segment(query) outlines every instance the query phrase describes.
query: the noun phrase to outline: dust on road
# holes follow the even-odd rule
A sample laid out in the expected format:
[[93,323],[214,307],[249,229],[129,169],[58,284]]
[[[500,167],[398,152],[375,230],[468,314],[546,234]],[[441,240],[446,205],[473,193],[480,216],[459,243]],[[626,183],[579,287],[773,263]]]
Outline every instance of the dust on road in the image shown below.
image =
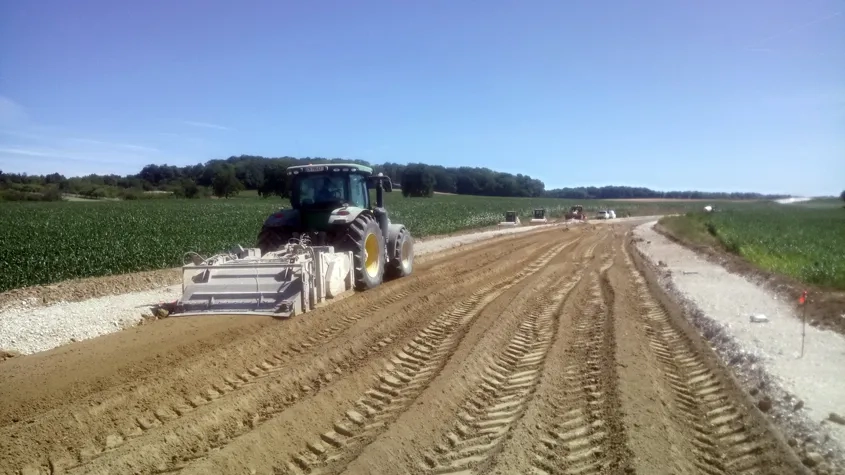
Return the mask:
[[637,269],[625,243],[629,225],[568,230],[553,229],[489,243],[420,264],[415,274],[283,323],[259,317],[179,317],[0,364],[0,472],[94,474],[153,473],[357,474],[376,473],[706,473],[710,474],[803,473],[792,453],[749,405],[707,349],[684,326],[683,320],[663,307]]

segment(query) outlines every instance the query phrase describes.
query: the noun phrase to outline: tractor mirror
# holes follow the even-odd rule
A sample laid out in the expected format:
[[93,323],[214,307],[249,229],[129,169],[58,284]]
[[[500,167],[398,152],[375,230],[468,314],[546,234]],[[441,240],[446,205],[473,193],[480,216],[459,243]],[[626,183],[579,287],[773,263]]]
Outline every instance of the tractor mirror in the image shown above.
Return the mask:
[[381,182],[383,187],[384,191],[390,192],[394,191],[393,190],[392,182],[389,176],[384,175],[380,173],[380,174],[369,177],[369,185],[373,188],[377,187],[378,183]]

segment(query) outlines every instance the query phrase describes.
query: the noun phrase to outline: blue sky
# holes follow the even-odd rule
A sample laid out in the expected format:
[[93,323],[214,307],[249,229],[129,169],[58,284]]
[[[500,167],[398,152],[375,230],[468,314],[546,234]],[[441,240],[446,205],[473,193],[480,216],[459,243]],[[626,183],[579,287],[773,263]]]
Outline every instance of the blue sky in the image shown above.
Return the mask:
[[10,172],[82,174],[137,172],[145,163],[192,164],[239,154],[342,157],[384,161],[480,166],[539,177],[548,187],[617,184],[665,189],[782,192],[802,195],[837,194],[845,187],[845,4],[842,0],[681,2],[665,0],[525,1],[488,0],[358,1],[76,0],[0,1],[0,169]]

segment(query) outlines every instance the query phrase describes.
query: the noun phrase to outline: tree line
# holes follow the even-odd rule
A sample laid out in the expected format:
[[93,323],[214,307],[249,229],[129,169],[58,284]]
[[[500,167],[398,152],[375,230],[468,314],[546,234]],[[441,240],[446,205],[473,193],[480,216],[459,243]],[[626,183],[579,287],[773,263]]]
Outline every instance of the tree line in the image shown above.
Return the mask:
[[294,165],[344,162],[365,165],[390,177],[395,186],[407,197],[431,197],[435,192],[468,195],[511,197],[550,197],[572,199],[677,198],[724,199],[776,199],[787,195],[765,195],[757,193],[722,193],[691,191],[656,191],[641,187],[612,186],[565,188],[546,190],[543,181],[526,175],[500,172],[481,167],[448,167],[418,163],[401,164],[395,163],[373,164],[360,160],[285,157],[271,158],[259,156],[242,155],[211,160],[203,164],[183,166],[149,164],[133,175],[91,175],[69,178],[57,173],[46,175],[11,174],[0,171],[0,199],[13,200],[46,200],[61,199],[62,194],[74,194],[91,198],[111,198],[134,199],[161,197],[199,198],[213,196],[229,198],[244,190],[255,190],[262,196],[288,197],[287,167]]

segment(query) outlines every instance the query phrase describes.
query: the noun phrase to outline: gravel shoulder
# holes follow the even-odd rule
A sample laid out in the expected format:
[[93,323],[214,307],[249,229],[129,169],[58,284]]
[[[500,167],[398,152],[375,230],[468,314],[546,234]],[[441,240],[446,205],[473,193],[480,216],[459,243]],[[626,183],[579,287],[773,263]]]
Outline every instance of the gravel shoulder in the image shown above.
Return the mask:
[[[93,338],[135,326],[152,316],[152,310],[155,306],[178,300],[181,290],[179,269],[162,270],[96,278],[80,279],[44,286],[29,287],[0,294],[0,350],[17,354],[32,354],[77,341]],[[525,226],[484,231],[425,240],[415,245],[415,253],[420,264],[429,256],[460,247],[462,252],[468,245],[545,229],[557,224]]]
[[[694,316],[693,323],[710,342],[727,366],[731,368],[747,391],[758,401],[758,405],[795,445],[803,446],[803,454],[821,454],[828,460],[838,459],[841,464],[845,443],[845,426],[831,419],[831,413],[845,415],[845,380],[842,376],[842,369],[845,365],[845,338],[836,333],[806,325],[805,355],[801,356],[802,322],[792,302],[740,275],[735,274],[665,237],[653,229],[656,220],[638,226],[634,231],[638,249],[661,273],[661,285],[682,302]],[[769,321],[760,323],[751,322],[750,315],[764,314]]]

